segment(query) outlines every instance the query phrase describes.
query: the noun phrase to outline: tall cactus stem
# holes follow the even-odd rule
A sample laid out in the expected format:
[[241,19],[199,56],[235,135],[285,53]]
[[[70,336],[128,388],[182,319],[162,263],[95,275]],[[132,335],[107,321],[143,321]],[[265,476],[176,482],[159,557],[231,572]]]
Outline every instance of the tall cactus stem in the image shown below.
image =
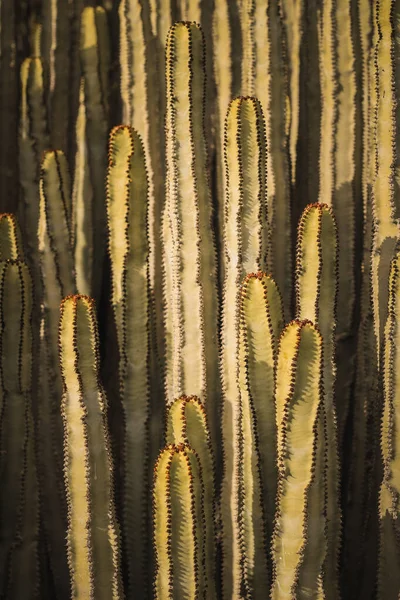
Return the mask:
[[17,219],[13,214],[7,213],[2,213],[0,216],[0,261],[9,260],[24,260],[24,256],[21,233]]
[[68,520],[67,543],[72,596],[79,598],[95,598],[101,600],[119,600],[123,598],[120,570],[119,532],[115,516],[112,459],[111,459],[106,416],[107,400],[99,378],[99,345],[94,303],[90,298],[83,296],[69,296],[63,300],[60,312],[60,355],[64,389],[62,400],[62,411],[64,426],[64,471],[68,508]]

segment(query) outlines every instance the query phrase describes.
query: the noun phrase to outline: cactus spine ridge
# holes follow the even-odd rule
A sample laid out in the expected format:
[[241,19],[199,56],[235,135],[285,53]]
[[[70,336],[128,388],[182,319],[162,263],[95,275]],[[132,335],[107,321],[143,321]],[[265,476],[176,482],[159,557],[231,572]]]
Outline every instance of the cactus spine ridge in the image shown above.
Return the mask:
[[[276,377],[276,401],[278,440],[278,482],[277,509],[273,539],[274,577],[271,594],[272,599],[296,597],[305,598],[317,593],[321,576],[326,552],[324,505],[325,493],[325,473],[324,456],[326,449],[324,430],[325,416],[322,401],[322,338],[317,328],[308,320],[294,320],[286,326],[280,337]],[[314,530],[315,535],[308,539],[309,530]]]
[[206,576],[204,572],[204,544],[203,525],[204,521],[202,469],[196,453],[186,444],[174,445],[170,444],[160,454],[154,469],[153,503],[154,517],[154,546],[156,562],[156,569],[154,583],[154,593],[157,600],[166,600],[171,597],[188,598],[203,597],[206,589]]
[[15,215],[8,213],[0,213],[0,260],[24,260],[24,254],[21,233],[19,225]]
[[106,419],[107,400],[99,378],[98,332],[93,300],[87,296],[71,295],[62,300],[60,311],[60,355],[64,390],[62,401],[62,412],[64,424],[64,472],[68,505],[68,558],[71,580],[72,594],[77,596],[119,600],[123,597],[120,574],[119,532],[115,517],[113,475]]
[[149,190],[144,148],[141,139],[135,130],[128,126],[117,126],[110,132],[109,151],[109,164],[107,178],[107,209],[109,236],[108,240],[112,277],[112,303],[115,319],[120,358],[119,369],[120,392],[124,416],[124,484],[123,515],[129,585],[132,595],[136,589],[146,596],[146,574],[148,549],[145,543],[149,526],[146,499],[149,491],[148,470],[149,451],[150,349],[150,307],[148,265],[149,246],[148,239],[148,210]]

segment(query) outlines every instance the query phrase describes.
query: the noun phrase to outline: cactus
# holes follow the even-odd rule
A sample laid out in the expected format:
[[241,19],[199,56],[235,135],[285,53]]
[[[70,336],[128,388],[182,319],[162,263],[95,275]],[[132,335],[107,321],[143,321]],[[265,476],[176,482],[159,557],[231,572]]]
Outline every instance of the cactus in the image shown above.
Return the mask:
[[99,347],[97,325],[93,301],[85,296],[69,296],[63,300],[60,312],[60,360],[64,387],[61,406],[64,426],[64,473],[68,507],[68,521],[67,544],[72,597],[120,600],[123,596],[120,571],[119,531],[115,516],[112,462],[107,427],[107,400],[99,378]]
[[239,555],[239,536],[237,514],[238,481],[234,476],[238,468],[238,407],[239,391],[237,383],[238,356],[237,352],[239,317],[239,303],[238,288],[246,273],[264,268],[267,260],[268,238],[266,194],[266,156],[264,123],[260,104],[255,98],[238,98],[231,101],[225,125],[225,184],[226,196],[224,206],[224,266],[225,275],[222,314],[221,353],[221,377],[223,385],[223,415],[222,419],[223,453],[222,515],[224,567],[224,597],[228,598],[238,593],[240,577]]
[[290,184],[286,128],[286,109],[287,87],[284,35],[278,2],[266,0],[243,0],[242,5],[242,32],[243,50],[242,73],[242,93],[257,96],[264,111],[267,147],[267,187],[268,215],[271,239],[271,248],[270,259],[271,269],[283,297],[285,313],[289,314],[291,307],[292,270],[291,265],[291,227]]
[[120,391],[124,415],[124,479],[123,522],[130,590],[132,595],[140,591],[143,598],[147,596],[146,587],[147,547],[143,540],[148,536],[147,499],[149,488],[148,476],[150,375],[149,314],[150,310],[148,257],[149,251],[147,221],[149,193],[144,151],[140,137],[133,128],[120,126],[113,129],[110,135],[109,152],[109,165],[107,177],[107,205],[109,236],[109,252],[112,274],[112,303],[116,326],[120,358],[119,371]]
[[168,408],[166,428],[166,443],[176,445],[185,444],[191,447],[197,453],[202,472],[204,487],[205,548],[205,566],[207,581],[207,598],[216,599],[215,581],[216,561],[215,541],[215,472],[211,439],[208,427],[205,409],[199,399],[195,396],[182,396],[174,401]]
[[2,485],[0,497],[0,515],[2,525],[0,535],[0,596],[12,600],[33,599],[37,597],[39,589],[38,570],[38,493],[32,407],[32,310],[33,300],[31,279],[27,265],[19,260],[2,260],[0,264],[0,348],[1,358],[0,381],[0,401],[1,413],[0,436],[0,467],[2,475]]
[[[40,58],[27,58],[21,66],[21,95],[19,141],[19,158],[20,180],[23,196],[23,205],[21,217],[21,222],[26,238],[26,243],[31,262],[36,262],[38,257],[37,240],[37,231],[39,219],[39,202],[38,198],[39,192],[38,187],[40,163],[42,154],[48,145],[47,119],[44,96],[43,65]],[[37,283],[36,272],[33,272],[34,282]]]
[[109,122],[109,94],[108,83],[110,64],[109,37],[106,11],[101,7],[86,7],[82,12],[80,38],[80,53],[82,76],[84,80],[86,115],[86,132],[88,143],[90,172],[93,191],[92,226],[93,240],[91,293],[99,299],[104,255],[104,235],[106,231],[105,198],[104,180],[106,175],[107,161],[107,141]]
[[204,112],[204,44],[201,29],[194,23],[181,22],[174,25],[170,30],[168,38],[166,67],[167,77],[166,152],[167,178],[166,202],[163,219],[163,254],[166,346],[166,395],[168,403],[183,393],[191,392],[203,398],[209,418],[212,436],[216,439],[216,411],[219,394],[218,390],[217,289],[214,240],[211,225],[212,211],[210,190],[207,171],[207,157],[202,116]]
[[5,213],[0,214],[0,261],[9,260],[24,260],[24,255],[22,243],[21,232],[16,217],[13,214]]
[[325,456],[326,448],[322,383],[322,337],[311,321],[292,321],[284,330],[280,339],[276,377],[276,404],[278,447],[278,487],[276,520],[273,541],[274,577],[271,593],[272,600],[296,598],[325,597],[323,570],[326,550],[325,527]]
[[65,493],[62,476],[63,451],[62,446],[62,421],[59,401],[62,394],[62,382],[59,370],[59,350],[58,339],[60,302],[65,295],[76,292],[72,256],[70,222],[71,208],[71,198],[68,169],[65,155],[60,151],[47,151],[44,156],[41,165],[39,191],[40,196],[38,238],[38,250],[40,262],[42,301],[40,315],[40,336],[38,422],[40,458],[39,471],[41,485],[42,505],[46,507],[43,522],[51,569],[57,596],[62,598],[68,579],[65,544],[66,514]]
[[277,458],[275,418],[274,387],[276,344],[283,325],[282,301],[276,285],[272,278],[260,272],[246,277],[241,287],[240,298],[240,311],[238,363],[239,413],[238,442],[239,461],[236,476],[238,480],[238,519],[242,572],[242,585],[248,597],[264,597],[271,574],[269,550],[271,540],[275,508],[277,473],[276,465]]
[[400,558],[399,535],[399,515],[400,481],[398,419],[399,391],[397,378],[398,358],[398,338],[399,332],[398,323],[400,292],[399,278],[400,272],[400,251],[398,248],[391,264],[389,282],[389,296],[388,315],[385,328],[383,368],[384,372],[384,405],[381,429],[381,448],[383,464],[383,478],[380,489],[379,506],[380,531],[378,593],[379,599],[399,597],[400,589],[400,579],[397,565]]
[[204,526],[203,491],[202,472],[197,455],[188,445],[168,445],[161,453],[154,468],[153,504],[154,516],[154,545],[156,564],[154,583],[154,597],[158,600],[167,600],[172,597],[192,599],[206,597],[207,581],[204,566]]
[[[340,477],[338,455],[338,441],[337,410],[334,393],[336,372],[334,345],[336,322],[338,254],[337,228],[332,212],[326,204],[313,204],[306,208],[299,223],[296,272],[297,318],[310,320],[317,324],[322,335],[324,363],[323,370],[323,404],[326,417],[327,452],[327,551],[325,569],[325,576],[327,584],[326,597],[335,600],[341,597],[338,587],[338,565],[341,540]],[[340,413],[342,420],[348,409],[340,404]],[[317,256],[314,255],[317,247]]]

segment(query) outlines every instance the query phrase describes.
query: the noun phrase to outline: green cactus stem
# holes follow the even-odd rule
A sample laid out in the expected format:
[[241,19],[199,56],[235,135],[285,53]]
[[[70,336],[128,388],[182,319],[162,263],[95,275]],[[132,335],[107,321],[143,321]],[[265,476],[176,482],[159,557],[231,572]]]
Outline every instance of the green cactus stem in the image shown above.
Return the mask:
[[[270,565],[266,568],[265,548],[269,548],[273,530],[277,484],[277,445],[274,391],[275,381],[275,364],[278,340],[283,328],[283,311],[280,293],[272,277],[261,272],[248,274],[241,286],[240,297],[239,369],[238,378],[240,398],[240,421],[239,434],[240,452],[238,477],[240,477],[239,504],[242,508],[242,514],[239,513],[239,526],[242,532],[242,547],[245,585],[250,596],[255,598],[265,593],[266,581]],[[252,512],[257,510],[261,524],[251,519]],[[252,495],[260,495],[261,501]],[[259,557],[254,553],[257,547]]]
[[203,404],[196,396],[181,396],[170,405],[167,412],[166,435],[166,444],[186,444],[195,450],[199,459],[202,471],[204,487],[205,546],[205,559],[207,582],[207,598],[216,599],[215,581],[216,563],[215,540],[215,521],[216,517],[215,510],[215,471],[211,439],[208,427],[206,414]]
[[[38,255],[37,242],[37,233],[39,218],[39,192],[38,188],[40,164],[43,152],[47,147],[49,142],[44,94],[43,67],[41,58],[27,58],[21,66],[21,94],[19,140],[19,169],[23,200],[21,207],[21,225],[24,231],[26,246],[29,251],[30,261],[37,263]],[[33,273],[35,286],[37,282],[36,269]]]
[[39,512],[32,409],[32,307],[33,303],[31,278],[27,265],[19,260],[0,261],[0,353],[1,357],[0,380],[0,403],[1,411],[0,434],[0,467],[2,475],[2,483],[0,497],[0,516],[2,524],[0,534],[0,597],[12,600],[32,600],[38,596],[38,538]]
[[279,3],[274,0],[243,0],[241,11],[243,50],[242,71],[242,93],[256,96],[260,101],[265,117],[265,125],[267,145],[267,187],[268,213],[271,241],[270,267],[282,295],[285,312],[290,315],[292,280],[290,182],[286,125],[287,96],[288,92],[285,54],[284,33]]
[[92,222],[93,239],[91,295],[99,299],[105,250],[104,239],[106,228],[105,189],[104,184],[107,166],[107,144],[109,124],[109,103],[108,99],[109,91],[108,83],[110,66],[110,53],[107,17],[106,11],[101,7],[85,7],[81,16],[80,45],[80,55],[82,74],[84,81],[86,116],[86,132],[88,144],[89,163],[93,193]]
[[[323,403],[326,416],[327,453],[327,551],[325,569],[327,599],[336,600],[340,597],[338,583],[339,556],[341,541],[340,475],[338,447],[338,435],[337,410],[334,393],[336,372],[335,357],[335,337],[338,282],[338,236],[336,224],[332,210],[325,204],[310,204],[304,211],[300,221],[298,230],[296,276],[296,289],[297,319],[309,319],[318,326],[322,336],[324,361],[323,372],[323,382],[324,390]],[[340,405],[340,416],[344,423],[349,407]],[[342,403],[343,398],[339,397]]]
[[89,294],[91,289],[93,260],[93,225],[92,221],[93,201],[93,189],[87,157],[88,153],[86,134],[86,125],[87,121],[85,103],[84,81],[82,78],[79,93],[79,104],[75,128],[75,142],[74,171],[72,194],[72,209],[71,224],[72,244],[74,251],[74,261],[76,273],[77,291],[82,294]]
[[217,320],[218,308],[216,262],[213,231],[211,226],[212,210],[203,117],[204,112],[205,75],[203,34],[199,26],[190,22],[179,22],[171,27],[167,42],[166,77],[167,97],[166,130],[166,154],[167,176],[166,202],[163,220],[163,256],[166,347],[166,396],[169,403],[184,393],[195,393],[204,400],[214,443],[216,439],[217,411],[219,396]]
[[68,529],[67,534],[68,558],[71,586],[71,598],[95,598],[101,600],[119,600],[123,598],[120,573],[119,531],[115,516],[113,474],[106,415],[107,400],[99,378],[99,346],[96,317],[93,300],[85,296],[69,296],[62,301],[60,317],[60,356],[64,390],[61,404],[64,426],[64,471],[68,508]]
[[400,559],[400,546],[399,542],[400,526],[400,446],[399,423],[400,392],[399,379],[399,338],[400,330],[399,326],[400,294],[400,252],[398,249],[391,263],[389,282],[389,297],[388,316],[385,329],[383,366],[384,376],[384,405],[381,429],[381,448],[384,471],[380,492],[379,503],[380,534],[379,555],[378,597],[380,600],[398,597],[400,592],[400,574],[397,566]]
[[160,454],[154,470],[153,503],[154,519],[154,547],[156,563],[154,582],[154,596],[156,600],[168,600],[172,598],[180,598],[190,600],[206,597],[207,581],[204,566],[204,522],[202,470],[196,453],[186,444],[167,446]]
[[326,549],[325,528],[325,457],[326,447],[322,382],[322,353],[323,343],[321,335],[311,321],[292,321],[282,333],[280,340],[276,376],[276,401],[278,448],[278,487],[276,520],[273,541],[274,577],[271,593],[272,600],[325,598],[322,580]]
[[107,178],[107,206],[109,237],[109,252],[112,275],[112,302],[117,332],[120,359],[119,370],[120,392],[124,415],[124,481],[123,522],[130,595],[141,592],[143,598],[147,597],[147,584],[148,548],[145,542],[149,530],[147,500],[149,491],[148,468],[149,449],[150,349],[149,329],[150,299],[148,271],[149,246],[147,226],[149,191],[144,149],[140,138],[135,130],[127,126],[118,126],[111,131],[109,146],[109,164]]
[[238,289],[246,273],[265,268],[267,259],[268,241],[266,190],[266,148],[264,122],[260,103],[254,98],[240,98],[233,99],[229,107],[225,125],[225,187],[226,195],[224,205],[224,268],[225,276],[223,298],[221,344],[221,371],[223,386],[223,411],[222,424],[223,446],[222,523],[223,528],[224,582],[224,597],[229,598],[238,594],[241,576],[237,506],[238,492],[238,481],[234,475],[238,469],[238,426],[239,392],[237,381],[238,355],[239,300]]
[[71,195],[67,162],[64,153],[60,151],[47,151],[44,155],[41,165],[39,190],[40,200],[39,210],[38,247],[40,263],[42,299],[41,305],[38,418],[40,470],[42,505],[46,507],[43,522],[51,569],[58,598],[62,598],[68,578],[65,538],[67,510],[65,499],[64,483],[62,478],[63,448],[62,444],[63,428],[60,407],[60,400],[62,393],[62,381],[59,369],[59,306],[63,297],[76,291],[75,286],[73,258],[72,254],[70,221],[71,211]]
[[65,153],[68,149],[69,103],[70,82],[69,73],[71,56],[70,45],[71,28],[70,23],[70,5],[62,0],[42,0],[42,12],[41,55],[48,67],[48,91],[49,121],[52,147],[61,148]]
[[20,229],[16,218],[13,214],[7,213],[2,213],[0,216],[0,261],[9,260],[24,260],[24,255]]

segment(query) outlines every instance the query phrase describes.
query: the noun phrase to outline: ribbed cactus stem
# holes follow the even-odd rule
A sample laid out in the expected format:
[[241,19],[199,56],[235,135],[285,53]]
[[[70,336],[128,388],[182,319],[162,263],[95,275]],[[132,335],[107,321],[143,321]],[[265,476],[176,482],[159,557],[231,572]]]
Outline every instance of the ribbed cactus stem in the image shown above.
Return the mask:
[[[21,94],[19,140],[19,159],[20,179],[23,195],[23,199],[21,224],[24,230],[31,261],[37,260],[37,232],[39,217],[39,193],[38,189],[39,171],[42,154],[48,145],[47,119],[44,92],[44,77],[42,60],[38,58],[27,58],[21,66]],[[36,273],[32,274],[36,283]]]
[[399,231],[397,219],[399,215],[398,202],[394,194],[395,170],[396,131],[397,125],[395,108],[396,102],[394,80],[394,70],[395,66],[393,49],[394,31],[393,13],[395,4],[394,0],[383,0],[375,5],[374,14],[375,18],[374,37],[374,91],[375,111],[373,123],[373,141],[372,164],[374,169],[372,183],[373,214],[375,226],[374,231],[372,265],[372,286],[374,314],[374,324],[378,350],[378,362],[381,358],[381,344],[387,313],[387,296],[389,269]]
[[166,428],[166,444],[186,444],[195,450],[198,456],[202,471],[204,487],[205,547],[205,564],[207,580],[207,588],[206,597],[211,600],[216,598],[215,581],[216,570],[215,533],[215,471],[211,439],[204,407],[200,400],[195,396],[181,396],[172,403],[168,409]]
[[65,541],[66,519],[66,508],[64,484],[62,476],[63,452],[62,440],[63,430],[60,403],[62,392],[62,381],[59,366],[59,306],[63,297],[75,291],[74,267],[72,254],[70,225],[71,207],[71,198],[69,176],[66,157],[62,151],[46,151],[41,164],[39,188],[40,202],[39,206],[38,247],[40,266],[42,298],[40,319],[39,400],[38,404],[39,428],[39,448],[42,503],[46,509],[43,521],[50,562],[56,588],[56,593],[61,597],[68,579]]
[[157,461],[154,471],[153,502],[154,520],[154,548],[156,564],[154,583],[154,596],[156,600],[168,600],[172,598],[185,598],[192,600],[205,597],[206,585],[206,575],[204,569],[204,523],[202,470],[196,453],[186,444],[167,446],[161,453]]
[[120,574],[119,534],[115,516],[114,501],[113,470],[106,416],[107,400],[99,378],[99,345],[94,303],[90,298],[83,296],[69,296],[62,301],[60,319],[60,357],[64,388],[62,400],[62,412],[64,424],[64,471],[68,508],[68,521],[67,542],[72,598],[95,598],[101,600],[120,600],[123,596]]
[[70,80],[68,76],[69,72],[71,56],[70,45],[70,6],[62,0],[44,0],[42,4],[43,23],[42,27],[41,44],[42,56],[48,67],[48,92],[51,141],[52,146],[63,149],[66,153],[68,149],[69,102]]
[[204,400],[209,418],[212,435],[215,435],[216,411],[219,394],[218,388],[217,287],[214,238],[211,224],[212,210],[204,126],[205,63],[203,34],[199,26],[190,22],[179,22],[172,26],[168,35],[166,67],[167,107],[166,117],[167,177],[166,203],[163,220],[163,252],[166,347],[166,393],[168,403],[183,393],[195,393]]
[[[168,30],[164,21],[171,22],[171,8],[168,2],[158,8],[149,6],[149,3],[138,0],[124,0],[119,4],[121,81],[120,85],[122,101],[122,122],[133,127],[140,135],[143,143],[148,174],[149,196],[149,217],[148,221],[149,241],[149,274],[155,312],[153,316],[157,347],[162,355],[164,340],[162,314],[162,266],[161,225],[165,194],[165,175],[163,118],[165,111],[165,98],[163,98],[165,82],[164,76],[165,46]],[[158,40],[152,33],[151,16],[161,19],[162,37]],[[158,54],[159,45],[163,48],[162,66],[158,64],[161,58]]]
[[105,190],[104,181],[106,176],[107,160],[107,142],[109,123],[109,91],[108,84],[110,65],[110,46],[106,11],[101,7],[85,7],[81,16],[80,45],[80,56],[82,75],[84,80],[86,115],[86,129],[93,198],[92,222],[93,234],[92,296],[99,297],[105,248],[104,243],[104,237],[106,230],[105,197]]
[[23,260],[24,257],[21,234],[18,222],[15,216],[9,213],[2,213],[0,216],[0,261],[9,260]]
[[[324,363],[323,370],[323,385],[324,389],[323,402],[326,418],[327,442],[327,528],[328,542],[325,568],[327,585],[327,598],[338,599],[338,565],[341,540],[341,514],[339,494],[340,490],[340,472],[338,456],[338,430],[337,415],[339,411],[343,431],[349,407],[340,404],[340,412],[336,405],[334,392],[336,375],[335,350],[336,311],[338,283],[338,237],[336,223],[331,209],[325,204],[312,204],[307,206],[302,215],[298,230],[296,276],[296,290],[297,318],[309,320],[317,324],[322,335]],[[339,403],[344,398],[338,397]]]
[[107,206],[109,237],[109,252],[112,275],[112,303],[116,325],[120,359],[119,368],[120,392],[124,415],[124,480],[123,521],[130,594],[141,591],[143,598],[147,597],[146,586],[149,547],[145,544],[149,529],[147,499],[149,492],[148,469],[149,446],[150,354],[149,325],[150,301],[149,292],[148,263],[149,247],[147,223],[149,194],[144,148],[140,138],[135,130],[127,126],[118,126],[111,131],[109,146],[109,164],[107,178]]
[[268,175],[267,184],[268,216],[270,228],[271,242],[270,266],[283,298],[285,311],[289,314],[291,306],[292,272],[291,264],[290,183],[286,125],[287,96],[288,92],[285,55],[285,46],[283,40],[284,31],[279,3],[274,0],[242,0],[241,11],[243,50],[241,93],[255,95],[260,102],[265,116],[265,125],[267,145],[267,169]]
[[400,589],[400,574],[397,566],[400,559],[399,534],[400,490],[400,436],[399,432],[400,416],[400,385],[399,376],[400,362],[399,358],[400,336],[399,318],[400,310],[400,253],[398,249],[391,263],[389,282],[389,298],[388,315],[385,330],[383,368],[384,372],[384,407],[381,428],[381,449],[384,469],[379,500],[380,535],[379,554],[379,574],[378,579],[379,599],[399,597]]
[[321,591],[321,582],[326,549],[325,530],[325,457],[326,445],[324,428],[325,414],[323,408],[322,373],[322,337],[310,321],[293,321],[285,328],[280,339],[276,376],[276,402],[278,445],[278,483],[277,510],[273,542],[274,578],[271,594],[273,600],[305,599],[312,597],[325,597]]
[[[277,486],[277,445],[274,391],[275,381],[275,364],[278,342],[283,326],[283,313],[281,295],[272,277],[262,272],[248,274],[241,287],[240,296],[239,372],[238,377],[240,400],[240,449],[239,468],[240,484],[239,502],[242,512],[239,516],[239,522],[245,544],[242,543],[243,561],[245,568],[245,585],[250,591],[250,596],[255,598],[264,593],[267,578],[265,549],[270,547],[274,521]],[[261,524],[251,520],[254,509],[258,511]],[[257,547],[259,558],[254,552]]]
[[264,124],[260,103],[254,98],[236,98],[230,104],[225,125],[225,182],[224,223],[224,266],[225,276],[223,298],[222,325],[221,368],[223,387],[223,479],[222,500],[224,575],[224,597],[229,598],[238,594],[241,575],[237,508],[238,504],[238,481],[235,475],[239,466],[238,443],[238,433],[239,388],[237,380],[238,358],[239,297],[238,289],[246,273],[264,268],[267,259],[268,239],[266,192],[266,148]]
[[88,153],[88,145],[86,137],[86,125],[87,121],[85,103],[84,81],[81,77],[79,92],[79,101],[75,129],[75,142],[74,173],[72,193],[72,206],[71,225],[72,243],[74,251],[74,261],[75,265],[77,290],[82,294],[90,294],[93,272],[93,224],[92,220],[93,202],[93,189],[87,157]]
[[0,432],[0,465],[2,476],[0,503],[1,532],[0,537],[0,596],[12,600],[32,599],[37,597],[38,589],[38,493],[34,441],[31,386],[32,382],[32,332],[31,327],[33,298],[31,279],[27,265],[19,260],[0,261],[0,354],[1,358],[0,373],[0,407],[1,411]]

